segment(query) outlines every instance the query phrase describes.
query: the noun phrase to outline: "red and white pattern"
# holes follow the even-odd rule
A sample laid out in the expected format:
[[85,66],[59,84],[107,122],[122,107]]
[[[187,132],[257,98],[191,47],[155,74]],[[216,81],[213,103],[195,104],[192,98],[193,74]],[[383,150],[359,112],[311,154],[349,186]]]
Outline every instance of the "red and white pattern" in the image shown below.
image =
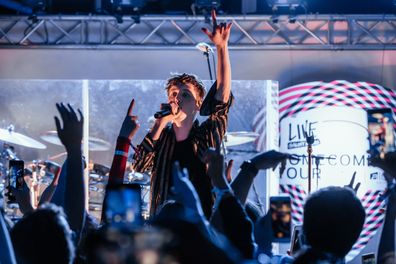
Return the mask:
[[394,113],[396,112],[396,95],[393,90],[374,84],[363,82],[357,82],[353,83],[341,80],[336,80],[328,83],[319,81],[307,83],[286,88],[279,92],[280,102],[280,108],[279,112],[280,116],[280,120],[288,116],[291,116],[301,112],[320,107],[333,106],[349,106],[349,107],[366,109],[375,108],[392,108]]
[[366,213],[366,217],[363,229],[358,240],[353,247],[346,257],[347,262],[348,261],[352,260],[355,256],[359,254],[361,250],[365,247],[371,238],[373,237],[377,230],[382,224],[384,219],[384,215],[385,201],[380,199],[382,191],[378,191],[368,190],[362,198],[361,200],[362,204],[365,209]]

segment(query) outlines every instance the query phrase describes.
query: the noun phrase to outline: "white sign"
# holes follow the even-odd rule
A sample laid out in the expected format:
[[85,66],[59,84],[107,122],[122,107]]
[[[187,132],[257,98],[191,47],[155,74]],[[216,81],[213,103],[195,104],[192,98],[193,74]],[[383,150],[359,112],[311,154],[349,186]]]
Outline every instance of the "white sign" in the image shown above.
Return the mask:
[[356,172],[355,184],[360,181],[361,185],[359,189],[358,196],[362,196],[367,190],[384,190],[386,186],[386,182],[380,169],[368,166],[367,153],[368,147],[367,116],[365,110],[347,107],[327,107],[319,108],[299,113],[294,116],[284,118],[281,122],[281,138],[280,151],[287,153],[296,154],[300,156],[299,161],[288,161],[285,169],[283,173],[280,177],[280,184],[285,184],[298,185],[307,191],[308,189],[308,165],[306,135],[314,135],[312,167],[311,174],[312,179],[311,192],[327,186],[342,186],[346,185],[350,182],[352,175]]

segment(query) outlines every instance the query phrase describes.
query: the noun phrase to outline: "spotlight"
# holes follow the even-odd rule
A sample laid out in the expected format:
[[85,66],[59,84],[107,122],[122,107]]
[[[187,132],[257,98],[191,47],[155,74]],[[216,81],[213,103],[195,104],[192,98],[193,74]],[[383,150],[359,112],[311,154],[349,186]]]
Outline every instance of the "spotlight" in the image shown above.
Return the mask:
[[280,8],[287,8],[290,10],[294,10],[298,8],[299,7],[306,8],[306,2],[303,0],[266,0],[268,5],[273,11],[276,11]]
[[137,23],[141,22],[140,21],[140,12],[145,5],[146,0],[110,0],[109,3],[112,16],[113,15],[114,15],[118,23],[123,23],[122,15],[132,15],[133,20]]
[[123,12],[124,13],[137,12],[141,10],[144,6],[145,4],[145,0],[110,0],[110,3],[113,9],[114,10],[118,10]]
[[210,0],[195,0],[195,5],[197,8],[204,9],[209,9],[209,10],[214,8],[218,8],[220,5],[220,1]]

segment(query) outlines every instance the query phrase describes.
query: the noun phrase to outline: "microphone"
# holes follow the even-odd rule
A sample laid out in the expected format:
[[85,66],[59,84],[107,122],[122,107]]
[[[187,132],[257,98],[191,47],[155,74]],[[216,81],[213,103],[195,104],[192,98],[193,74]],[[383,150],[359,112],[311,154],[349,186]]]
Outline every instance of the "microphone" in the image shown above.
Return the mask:
[[168,115],[172,114],[172,113],[171,109],[165,109],[161,110],[157,112],[154,114],[154,118],[158,119]]
[[212,50],[211,46],[206,43],[202,42],[201,42],[197,44],[196,47],[196,48],[205,53],[209,53],[209,52],[213,53],[213,48]]

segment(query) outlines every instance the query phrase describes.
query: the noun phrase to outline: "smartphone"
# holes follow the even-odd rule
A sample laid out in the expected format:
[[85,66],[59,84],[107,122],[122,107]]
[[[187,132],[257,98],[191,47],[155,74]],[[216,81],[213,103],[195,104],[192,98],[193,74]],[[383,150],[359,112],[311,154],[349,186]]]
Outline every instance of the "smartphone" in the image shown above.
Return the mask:
[[291,255],[293,255],[298,251],[301,249],[304,244],[302,230],[302,225],[297,225],[295,226],[294,226],[291,238],[290,251]]
[[17,189],[22,189],[23,185],[24,178],[24,161],[22,160],[10,160],[9,163],[9,186],[13,187]]
[[290,197],[282,196],[274,196],[270,198],[270,210],[272,223],[271,223],[274,236],[274,242],[290,242],[291,236],[291,204]]
[[393,114],[392,110],[389,108],[384,108],[380,109],[371,109],[367,110],[369,140],[370,154],[382,158],[384,158],[385,154],[392,151],[395,151],[394,125]]
[[103,204],[104,216],[104,220],[107,224],[137,227],[143,224],[142,212],[141,191],[141,186],[137,184],[112,184],[107,186],[107,188]]
[[377,263],[375,261],[375,254],[373,253],[370,253],[362,255],[362,262],[360,263],[365,264],[373,264]]

